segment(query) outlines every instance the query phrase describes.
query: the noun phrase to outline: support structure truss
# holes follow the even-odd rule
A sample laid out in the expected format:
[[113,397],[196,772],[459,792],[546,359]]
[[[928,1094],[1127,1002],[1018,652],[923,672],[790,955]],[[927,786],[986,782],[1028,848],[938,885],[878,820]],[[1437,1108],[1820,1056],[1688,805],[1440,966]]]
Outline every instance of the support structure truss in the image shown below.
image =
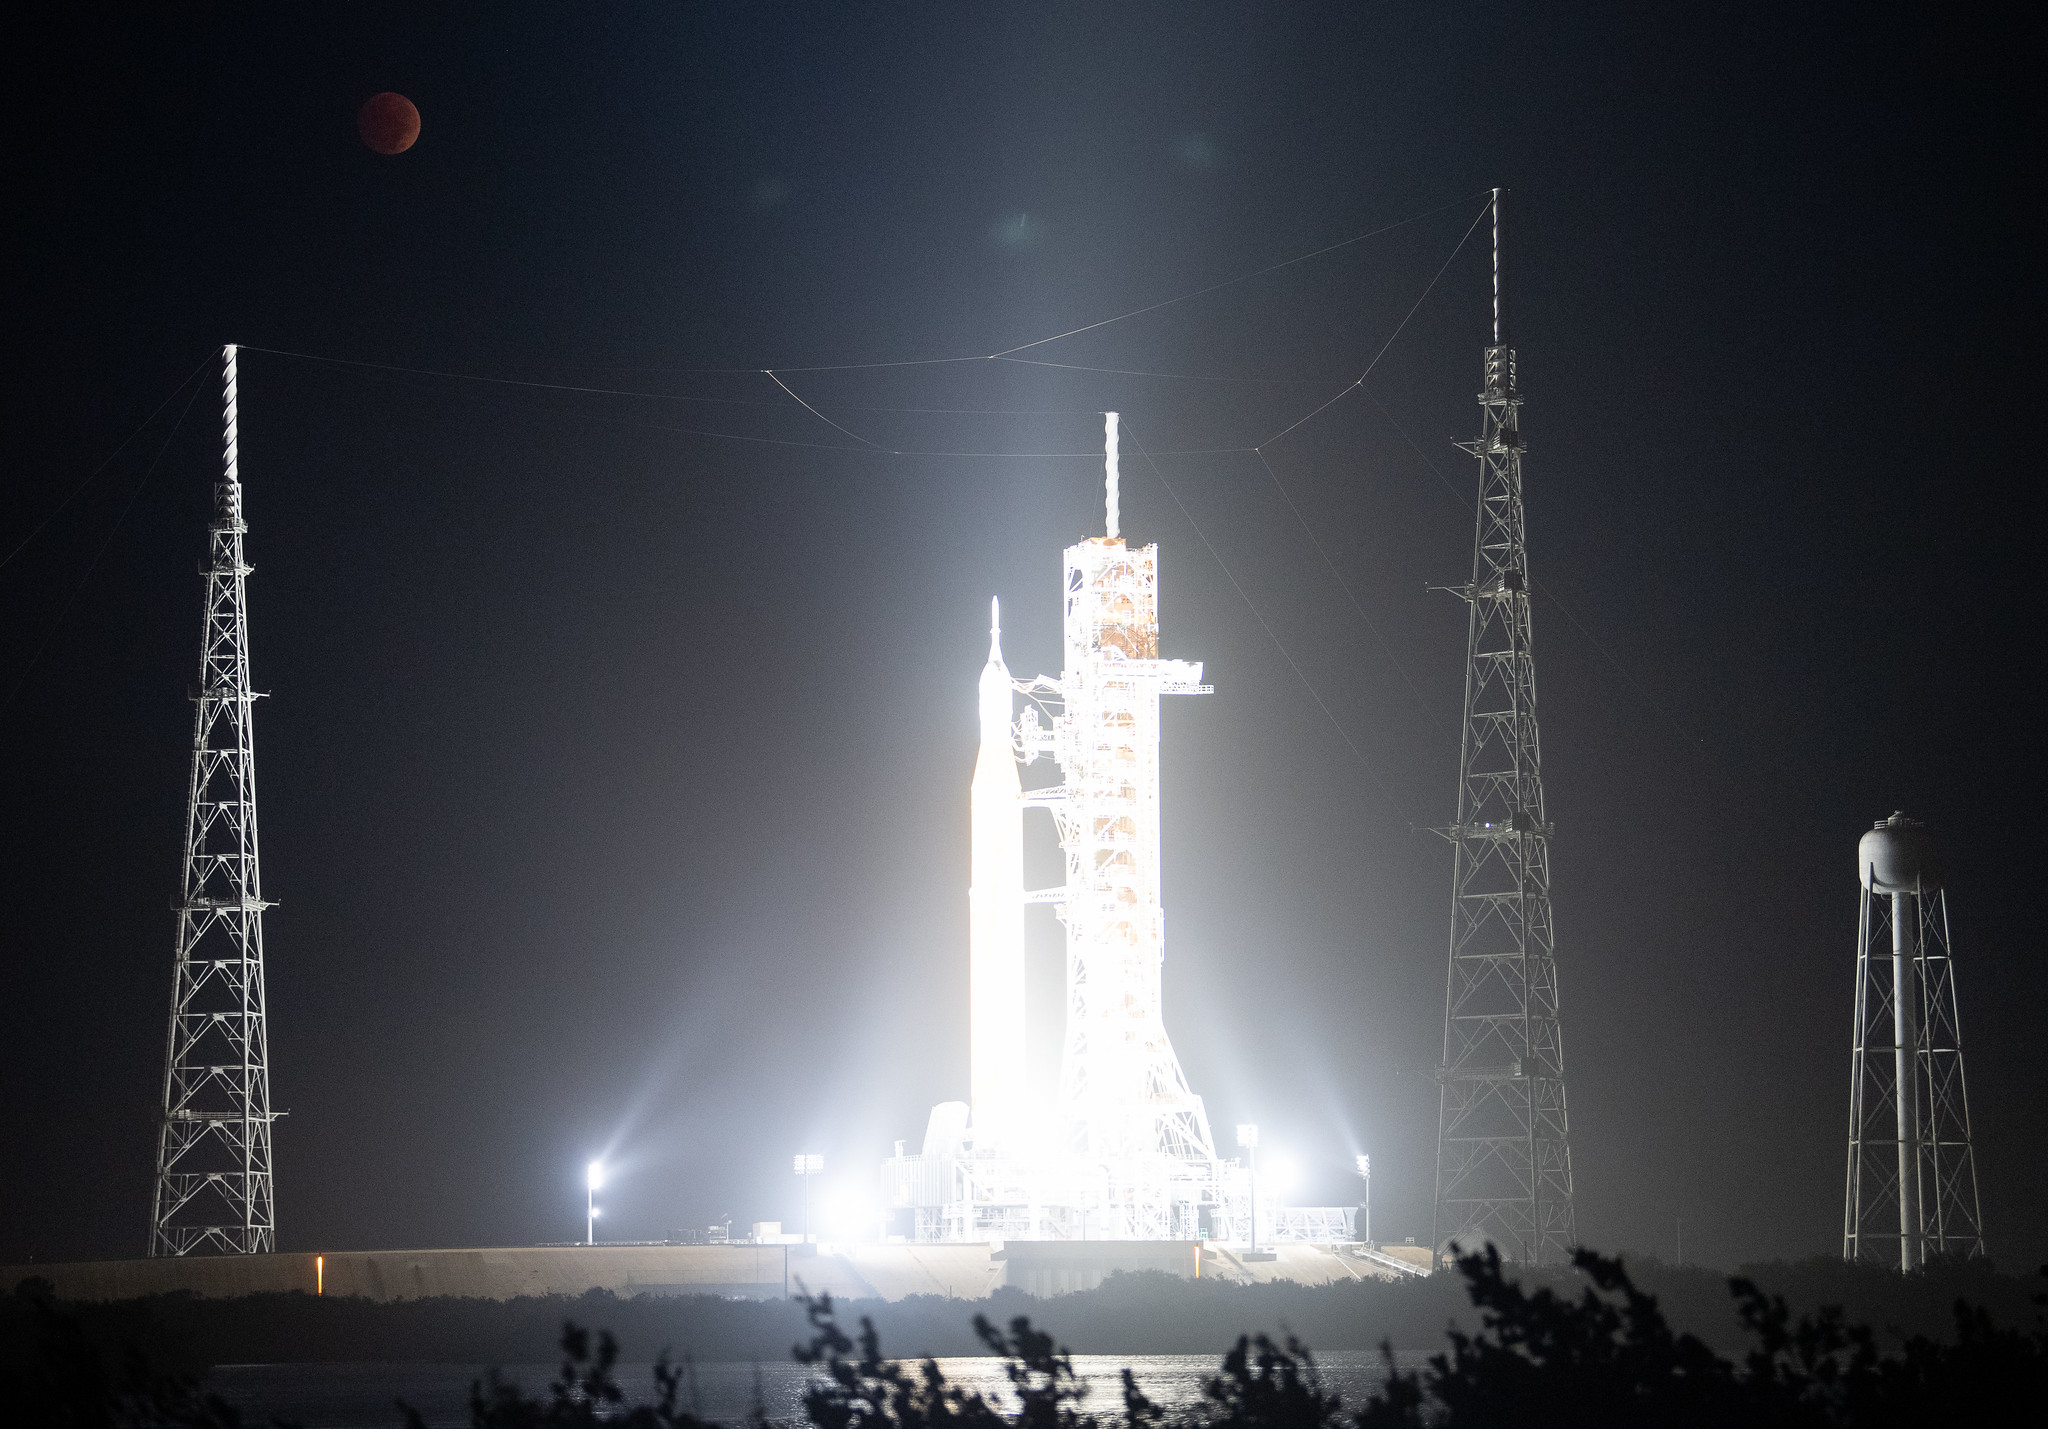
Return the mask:
[[[1861,892],[1843,1253],[1845,1258],[1909,1270],[1943,1259],[1980,1257],[1986,1254],[1968,1108],[1945,890],[1886,893],[1865,887]],[[1908,1002],[1903,1009],[1896,1004],[1901,984]]]
[[1542,785],[1524,513],[1515,353],[1505,342],[1501,302],[1499,191],[1495,191],[1495,343],[1485,351],[1482,434],[1465,447],[1481,464],[1471,580],[1457,591],[1469,605],[1466,687],[1456,823],[1441,832],[1455,847],[1433,1238],[1435,1246],[1495,1244],[1506,1257],[1529,1262],[1561,1261],[1576,1242],[1550,878],[1550,839]]
[[1164,694],[1205,692],[1200,664],[1158,658],[1158,547],[1131,548],[1118,538],[1095,538],[1067,548],[1064,574],[1066,667],[1058,686],[1064,708],[1054,723],[1054,747],[1067,797],[1052,807],[1067,865],[1067,888],[1060,914],[1068,933],[1067,1021],[1059,1097],[1066,1151],[1107,1162],[1156,1157],[1186,1162],[1212,1163],[1216,1153],[1202,1100],[1190,1089],[1164,1026],[1161,990],[1166,917],[1161,903],[1160,701]]
[[181,892],[175,906],[175,956],[149,1245],[152,1256],[265,1252],[275,1250],[270,1097],[265,1004],[261,885],[258,849],[246,595],[242,503],[238,471],[236,348],[224,350],[224,468],[210,522],[200,674],[193,696],[195,713]]

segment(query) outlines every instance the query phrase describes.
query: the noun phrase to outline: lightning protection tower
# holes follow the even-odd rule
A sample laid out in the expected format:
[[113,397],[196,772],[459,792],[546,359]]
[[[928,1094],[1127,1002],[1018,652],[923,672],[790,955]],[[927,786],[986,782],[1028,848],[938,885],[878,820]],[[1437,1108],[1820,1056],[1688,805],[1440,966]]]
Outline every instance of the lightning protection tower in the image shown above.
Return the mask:
[[1926,827],[1897,812],[1863,835],[1859,844],[1860,912],[1853,1027],[1850,1120],[1843,1257],[1915,1270],[1937,1259],[1985,1255],[1967,1101],[1941,857]]
[[175,908],[175,958],[149,1247],[152,1256],[274,1251],[270,1094],[266,1026],[260,881],[245,580],[251,569],[243,559],[244,522],[238,470],[236,347],[224,348],[224,468],[215,490],[208,561],[203,567],[205,607],[188,798],[182,886]]
[[1541,775],[1524,514],[1515,353],[1508,340],[1501,242],[1501,195],[1493,192],[1493,342],[1485,351],[1482,435],[1464,446],[1480,463],[1472,579],[1457,589],[1469,606],[1466,688],[1456,823],[1441,831],[1454,847],[1452,926],[1449,948],[1433,1242],[1440,1253],[1452,1241],[1470,1249],[1490,1240],[1511,1260],[1554,1263],[1576,1243],[1550,881],[1549,838]]

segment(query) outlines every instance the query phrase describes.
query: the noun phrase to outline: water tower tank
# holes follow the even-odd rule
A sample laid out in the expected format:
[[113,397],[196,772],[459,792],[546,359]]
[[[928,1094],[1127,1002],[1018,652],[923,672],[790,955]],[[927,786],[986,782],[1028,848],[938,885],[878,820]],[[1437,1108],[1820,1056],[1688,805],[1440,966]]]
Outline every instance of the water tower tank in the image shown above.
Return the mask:
[[1942,886],[1946,865],[1927,827],[1897,812],[1863,835],[1859,843],[1859,878],[1865,888],[1878,893],[1933,893]]

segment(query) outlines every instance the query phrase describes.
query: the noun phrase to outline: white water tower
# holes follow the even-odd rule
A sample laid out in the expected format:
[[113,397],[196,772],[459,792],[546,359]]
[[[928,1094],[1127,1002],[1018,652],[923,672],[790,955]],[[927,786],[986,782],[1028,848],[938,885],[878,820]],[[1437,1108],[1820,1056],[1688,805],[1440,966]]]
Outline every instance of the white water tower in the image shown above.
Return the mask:
[[1843,1257],[1915,1270],[1935,1260],[1981,1256],[1985,1253],[1968,1111],[1941,855],[1927,827],[1897,812],[1861,837],[1857,859],[1861,886]]

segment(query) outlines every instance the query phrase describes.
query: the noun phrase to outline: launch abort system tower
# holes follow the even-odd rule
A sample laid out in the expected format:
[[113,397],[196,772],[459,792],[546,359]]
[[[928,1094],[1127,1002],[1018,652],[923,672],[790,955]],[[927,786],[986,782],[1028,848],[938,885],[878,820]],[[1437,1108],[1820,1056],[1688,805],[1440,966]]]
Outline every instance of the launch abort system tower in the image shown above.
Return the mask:
[[1850,1118],[1843,1257],[1915,1271],[1936,1259],[1983,1256],[1985,1251],[1969,1118],[1941,856],[1926,827],[1897,812],[1863,835],[1859,844],[1860,913],[1854,1008]]
[[1493,200],[1493,343],[1484,352],[1483,433],[1465,446],[1481,464],[1472,571],[1460,593],[1469,605],[1466,682],[1456,822],[1443,832],[1455,850],[1443,1053],[1433,1243],[1441,1253],[1453,1241],[1468,1250],[1492,1241],[1506,1258],[1532,1262],[1560,1261],[1576,1242],[1550,880],[1549,839],[1541,772],[1524,513],[1515,353],[1508,340],[1501,244],[1501,191]]
[[197,686],[182,882],[176,913],[175,957],[149,1246],[151,1256],[267,1252],[275,1250],[262,919],[253,753],[252,713],[243,538],[246,531],[238,466],[236,347],[224,348],[224,456],[210,524],[201,661]]

